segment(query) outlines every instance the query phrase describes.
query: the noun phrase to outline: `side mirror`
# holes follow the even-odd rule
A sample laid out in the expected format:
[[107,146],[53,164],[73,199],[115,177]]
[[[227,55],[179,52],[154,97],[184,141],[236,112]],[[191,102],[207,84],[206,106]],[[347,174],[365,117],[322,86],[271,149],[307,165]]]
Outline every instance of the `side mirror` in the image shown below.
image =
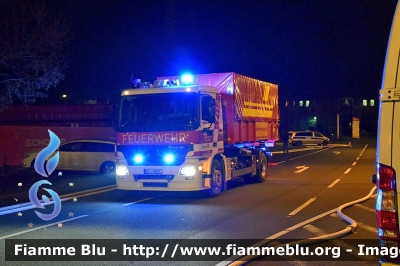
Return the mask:
[[216,102],[215,99],[211,98],[209,104],[209,108],[210,112],[209,121],[210,123],[214,123],[215,121],[216,106]]
[[215,121],[215,114],[216,110],[215,106],[216,104],[215,99],[208,95],[202,97],[202,103],[201,101],[202,107],[202,119],[208,122],[209,123],[214,123]]
[[371,180],[373,184],[376,184],[377,182],[377,175],[375,174],[373,174],[371,179],[373,180]]

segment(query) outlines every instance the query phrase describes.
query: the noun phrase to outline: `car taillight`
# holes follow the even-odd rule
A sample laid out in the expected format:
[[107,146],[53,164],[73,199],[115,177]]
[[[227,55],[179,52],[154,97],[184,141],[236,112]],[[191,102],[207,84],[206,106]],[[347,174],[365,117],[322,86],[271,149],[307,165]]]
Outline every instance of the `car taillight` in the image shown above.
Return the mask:
[[[376,214],[378,230],[378,235],[380,239],[380,245],[383,247],[391,247],[395,246],[398,247],[400,242],[399,233],[398,213],[397,206],[397,199],[396,176],[395,170],[391,167],[381,164],[377,164],[377,187],[376,210]],[[385,260],[394,262],[398,260],[397,258],[395,259],[385,256]]]

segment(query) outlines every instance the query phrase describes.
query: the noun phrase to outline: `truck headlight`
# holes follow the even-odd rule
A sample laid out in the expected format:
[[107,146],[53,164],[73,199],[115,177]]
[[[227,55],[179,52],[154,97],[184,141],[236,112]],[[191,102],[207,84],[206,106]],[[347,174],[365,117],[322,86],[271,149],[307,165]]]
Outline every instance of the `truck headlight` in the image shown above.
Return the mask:
[[194,176],[196,173],[196,167],[194,166],[183,166],[180,170],[180,175],[187,176]]
[[118,176],[122,176],[129,175],[129,171],[127,166],[123,165],[117,165],[116,168],[116,175]]

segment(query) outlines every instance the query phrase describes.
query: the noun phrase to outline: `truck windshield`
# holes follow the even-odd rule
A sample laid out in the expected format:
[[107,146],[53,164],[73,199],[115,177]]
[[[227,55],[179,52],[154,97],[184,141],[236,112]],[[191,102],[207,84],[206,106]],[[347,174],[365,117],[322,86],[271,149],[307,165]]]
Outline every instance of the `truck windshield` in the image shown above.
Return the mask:
[[199,98],[197,93],[164,93],[162,94],[144,94],[125,96],[121,98],[117,125],[116,130],[122,132],[166,131],[185,131],[194,130],[198,128],[200,124],[199,119]]

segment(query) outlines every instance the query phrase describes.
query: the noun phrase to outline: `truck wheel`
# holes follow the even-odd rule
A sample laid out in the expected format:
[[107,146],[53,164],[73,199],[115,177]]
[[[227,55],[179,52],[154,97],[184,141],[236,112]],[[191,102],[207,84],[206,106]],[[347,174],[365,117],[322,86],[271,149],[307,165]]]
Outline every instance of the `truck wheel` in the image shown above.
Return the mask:
[[207,192],[207,194],[211,197],[215,197],[222,193],[223,179],[223,172],[221,164],[217,159],[214,159],[212,163],[211,174],[211,187]]
[[258,159],[259,160],[259,164],[257,170],[257,174],[255,177],[256,182],[261,183],[262,183],[266,180],[267,176],[268,163],[267,160],[266,156],[264,153],[260,153],[260,155]]

